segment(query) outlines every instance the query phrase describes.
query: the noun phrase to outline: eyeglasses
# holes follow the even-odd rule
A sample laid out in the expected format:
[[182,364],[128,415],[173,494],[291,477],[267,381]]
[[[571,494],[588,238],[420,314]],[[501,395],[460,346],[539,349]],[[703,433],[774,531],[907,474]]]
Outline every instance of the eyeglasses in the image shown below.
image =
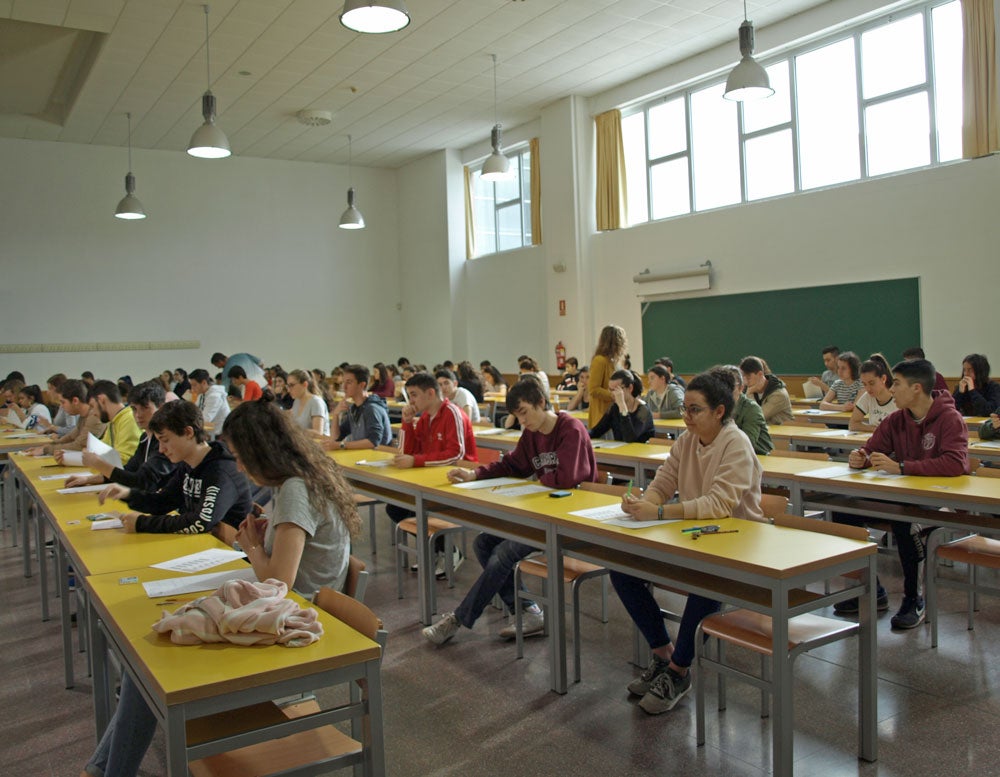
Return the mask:
[[682,414],[686,415],[695,416],[706,410],[707,408],[701,406],[693,405],[681,405],[680,409]]
[[287,388],[295,387],[296,386],[301,384],[297,382],[295,382],[287,381],[285,384]]

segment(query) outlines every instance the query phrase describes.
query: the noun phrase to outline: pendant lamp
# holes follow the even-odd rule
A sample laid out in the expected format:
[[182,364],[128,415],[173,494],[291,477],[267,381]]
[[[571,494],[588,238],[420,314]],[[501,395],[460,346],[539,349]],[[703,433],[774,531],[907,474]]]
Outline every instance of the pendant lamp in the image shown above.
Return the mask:
[[481,172],[482,179],[491,182],[509,179],[514,174],[510,167],[510,161],[501,151],[501,126],[497,119],[497,77],[496,73],[497,59],[496,55],[492,53],[493,67],[494,97],[494,125],[491,131],[492,154],[484,162]]
[[125,178],[125,184],[126,194],[118,204],[115,214],[117,218],[128,220],[138,220],[147,218],[141,203],[134,194],[135,188],[135,178],[132,172],[131,155],[131,113],[127,113],[128,123],[128,172]]
[[209,46],[209,7],[206,3],[203,7],[205,15],[205,26],[206,70],[208,87],[202,98],[202,114],[204,118],[204,124],[197,129],[193,135],[187,149],[188,154],[196,157],[213,159],[231,156],[229,141],[224,132],[215,124],[216,116],[216,99],[211,90]]
[[765,69],[753,59],[754,45],[754,30],[752,22],[747,19],[746,1],[744,0],[744,20],[739,29],[739,44],[742,58],[727,79],[724,97],[729,100],[742,101],[766,98],[774,94],[774,90],[770,84],[768,75]]
[[349,147],[349,186],[347,194],[347,200],[348,206],[341,216],[339,223],[339,227],[343,229],[363,229],[365,225],[364,219],[361,213],[355,206],[355,191],[352,184],[352,140],[351,135],[348,135]]
[[404,28],[410,23],[410,17],[403,0],[347,0],[339,18],[342,24],[349,29],[363,33],[376,34],[394,32]]

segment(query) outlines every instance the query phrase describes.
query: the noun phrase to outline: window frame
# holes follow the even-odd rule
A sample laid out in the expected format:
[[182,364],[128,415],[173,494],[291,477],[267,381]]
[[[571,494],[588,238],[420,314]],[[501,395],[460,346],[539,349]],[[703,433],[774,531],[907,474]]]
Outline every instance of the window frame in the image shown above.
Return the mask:
[[[530,214],[530,145],[524,144],[505,149],[504,153],[512,167],[517,167],[518,193],[516,197],[498,201],[497,192],[498,182],[482,181],[481,174],[485,159],[471,167],[479,176],[480,183],[489,184],[491,191],[494,244],[494,250],[480,252],[481,241],[475,206],[476,193],[475,178],[470,182],[471,190],[470,195],[473,199],[473,234],[475,239],[476,251],[471,259],[477,259],[523,249],[532,245]],[[500,212],[516,206],[520,225],[521,245],[500,249]],[[524,160],[527,160],[528,176],[524,175]]]

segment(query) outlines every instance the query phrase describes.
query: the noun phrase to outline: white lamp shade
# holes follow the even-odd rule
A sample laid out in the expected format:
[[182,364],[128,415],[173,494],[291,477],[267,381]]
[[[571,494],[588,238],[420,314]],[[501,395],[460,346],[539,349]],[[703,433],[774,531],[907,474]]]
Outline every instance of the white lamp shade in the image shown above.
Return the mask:
[[410,16],[402,0],[346,0],[343,10],[339,18],[344,26],[357,32],[374,34],[394,32],[404,28],[410,23]]
[[201,158],[224,158],[232,155],[228,139],[223,131],[212,120],[208,120],[195,131],[192,137],[187,150],[187,154]]
[[488,181],[494,181],[507,180],[514,174],[510,167],[510,160],[499,151],[494,151],[483,164],[481,175],[482,179]]
[[774,94],[774,90],[771,86],[766,70],[749,55],[745,55],[730,74],[727,80],[724,96],[727,100],[742,101],[766,98]]
[[361,213],[355,206],[354,201],[355,193],[353,187],[348,188],[348,206],[341,216],[339,223],[339,227],[343,229],[363,229],[365,225],[364,219]]
[[120,219],[131,220],[145,219],[146,215],[141,203],[133,194],[129,193],[120,201],[116,209],[115,216]]

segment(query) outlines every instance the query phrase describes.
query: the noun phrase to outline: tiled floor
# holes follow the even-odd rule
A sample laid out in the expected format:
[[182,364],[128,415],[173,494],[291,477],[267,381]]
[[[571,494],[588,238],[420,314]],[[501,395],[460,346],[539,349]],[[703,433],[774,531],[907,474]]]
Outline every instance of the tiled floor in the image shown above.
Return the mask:
[[[623,689],[636,672],[630,664],[632,631],[624,611],[611,593],[609,624],[599,623],[599,582],[586,584],[583,627],[583,680],[562,697],[548,691],[548,657],[545,638],[529,639],[525,659],[516,660],[513,645],[496,639],[504,617],[491,608],[472,631],[464,630],[449,644],[437,649],[423,640],[416,618],[416,577],[407,573],[407,598],[398,601],[386,520],[384,516],[366,602],[383,618],[390,635],[383,673],[388,772],[395,777],[434,775],[619,775],[752,776],[768,774],[770,761],[770,721],[759,718],[759,694],[748,686],[730,683],[728,710],[720,714],[714,708],[714,678],[709,678],[708,743],[701,749],[694,744],[694,698],[684,699],[675,710],[657,718],[645,715]],[[927,626],[908,633],[891,633],[887,614],[879,622],[879,761],[870,765],[856,759],[856,647],[851,643],[833,645],[798,659],[796,670],[795,774],[800,776],[1000,774],[1000,739],[993,734],[1000,722],[1000,623],[1000,600],[985,599],[973,632],[966,631],[963,594],[945,591],[940,646],[932,651]],[[58,621],[40,622],[37,580],[22,577],[20,548],[11,548],[9,532],[0,536],[0,773],[6,777],[76,777],[94,747],[90,686],[82,653],[76,657],[77,687],[64,689]],[[455,590],[438,583],[439,610],[452,610],[479,569],[472,559],[460,569]],[[881,556],[882,579],[896,607],[902,589],[893,557]],[[156,740],[141,774],[153,777],[165,771],[162,741]],[[356,546],[356,554],[370,562],[367,541]]]

